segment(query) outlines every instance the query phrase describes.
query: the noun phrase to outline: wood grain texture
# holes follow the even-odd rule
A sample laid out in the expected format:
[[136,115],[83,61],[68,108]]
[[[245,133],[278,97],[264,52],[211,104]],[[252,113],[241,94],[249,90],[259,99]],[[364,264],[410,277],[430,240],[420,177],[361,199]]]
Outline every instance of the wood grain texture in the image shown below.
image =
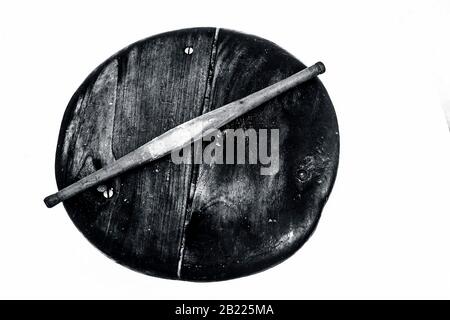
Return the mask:
[[[259,271],[280,262],[298,249],[314,230],[335,178],[338,163],[339,139],[336,119],[331,101],[319,80],[315,79],[288,92],[229,124],[227,128],[275,128],[280,130],[280,171],[274,176],[260,176],[260,165],[174,165],[168,156],[108,181],[104,186],[113,192],[112,198],[105,198],[103,192],[93,188],[63,203],[70,217],[83,234],[100,250],[121,264],[145,273],[162,277],[204,281],[229,279]],[[56,177],[60,189],[108,164],[168,130],[182,123],[285,78],[302,69],[304,65],[283,50],[266,40],[226,30],[217,31],[212,28],[198,28],[172,32],[145,39],[126,48],[107,60],[88,77],[69,102],[61,127],[56,156]],[[186,54],[183,49],[192,45],[193,54]]]

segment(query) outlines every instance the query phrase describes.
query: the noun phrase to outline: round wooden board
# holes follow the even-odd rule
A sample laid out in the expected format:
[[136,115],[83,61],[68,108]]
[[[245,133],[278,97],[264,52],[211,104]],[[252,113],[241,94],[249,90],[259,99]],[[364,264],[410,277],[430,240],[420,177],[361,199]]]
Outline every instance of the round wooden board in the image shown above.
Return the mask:
[[[100,187],[92,188],[65,202],[65,207],[71,219],[88,240],[108,256],[125,266],[150,275],[176,279],[203,281],[223,280],[251,274],[275,265],[295,252],[311,235],[316,226],[335,179],[338,164],[339,138],[336,116],[327,92],[318,79],[314,79],[291,90],[228,124],[225,128],[279,129],[279,171],[274,175],[260,175],[261,164],[214,165],[204,164],[174,164],[169,156],[123,174]],[[175,126],[274,83],[303,69],[304,65],[287,52],[269,41],[253,36],[227,30],[210,28],[195,28],[165,33],[142,40],[122,50],[100,65],[85,81],[70,100],[62,122],[56,154],[56,178],[60,189],[101,168]]]

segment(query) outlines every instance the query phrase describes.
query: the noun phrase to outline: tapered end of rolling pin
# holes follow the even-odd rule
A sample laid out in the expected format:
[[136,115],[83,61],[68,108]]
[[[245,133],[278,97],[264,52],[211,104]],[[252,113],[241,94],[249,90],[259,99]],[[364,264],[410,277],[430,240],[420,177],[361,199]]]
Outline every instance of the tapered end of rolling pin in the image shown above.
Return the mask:
[[315,69],[316,68],[318,74],[321,74],[325,72],[326,70],[325,65],[321,62],[320,61],[315,64],[314,65]]
[[44,202],[48,208],[54,207],[56,205],[61,202],[61,200],[58,195],[57,193],[56,193],[49,196],[44,199]]

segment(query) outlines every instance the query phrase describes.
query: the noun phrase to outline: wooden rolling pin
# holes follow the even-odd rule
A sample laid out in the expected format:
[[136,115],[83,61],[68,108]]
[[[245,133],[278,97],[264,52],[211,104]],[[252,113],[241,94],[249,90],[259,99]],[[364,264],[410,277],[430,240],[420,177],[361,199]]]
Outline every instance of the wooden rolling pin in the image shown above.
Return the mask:
[[206,135],[219,128],[260,105],[292,88],[325,72],[325,67],[323,63],[317,61],[317,63],[291,76],[254,93],[197,117],[178,126],[153,139],[135,150],[118,159],[112,163],[51,195],[44,199],[45,204],[50,208],[72,197],[85,190],[101,183],[131,169],[162,157],[175,150],[179,149]]

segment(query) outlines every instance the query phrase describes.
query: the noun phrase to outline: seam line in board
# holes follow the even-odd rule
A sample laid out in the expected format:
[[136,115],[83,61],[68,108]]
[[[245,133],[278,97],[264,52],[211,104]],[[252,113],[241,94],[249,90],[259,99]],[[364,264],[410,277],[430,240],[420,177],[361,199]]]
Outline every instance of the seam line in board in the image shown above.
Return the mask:
[[[200,165],[192,163],[192,167],[189,181],[185,207],[181,240],[179,248],[179,252],[177,270],[177,278],[181,279],[181,270],[183,262],[186,237],[186,230],[191,218],[192,212],[192,206],[193,196],[195,192]],[[208,68],[207,81],[206,79],[205,91],[203,98],[201,114],[204,114],[210,107],[212,99],[213,84],[214,82],[217,51],[217,45],[219,32],[220,28],[216,28],[213,41],[212,42],[210,58]],[[195,149],[192,155],[194,156]]]

